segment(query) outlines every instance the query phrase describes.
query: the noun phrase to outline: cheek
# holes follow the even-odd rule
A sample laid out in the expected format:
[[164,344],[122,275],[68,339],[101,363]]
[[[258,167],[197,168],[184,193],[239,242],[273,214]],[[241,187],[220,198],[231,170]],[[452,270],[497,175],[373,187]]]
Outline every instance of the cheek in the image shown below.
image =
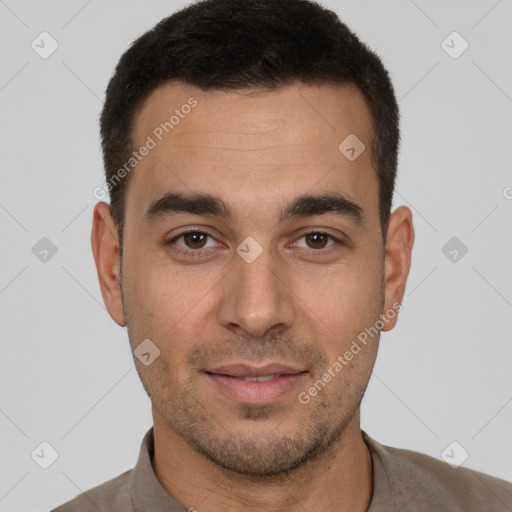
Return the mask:
[[205,323],[212,315],[211,294],[219,280],[219,276],[213,272],[198,276],[192,267],[185,269],[170,264],[167,259],[157,254],[141,254],[134,256],[126,270],[126,287],[129,291],[131,310],[128,319],[128,325],[134,346],[139,340],[149,338],[157,345],[161,352],[160,359],[170,365],[174,372],[185,359],[191,347],[195,345],[204,333]]
[[165,253],[157,249],[143,253],[134,253],[131,268],[126,271],[129,278],[130,290],[134,298],[137,317],[148,322],[155,327],[165,327],[170,328],[187,314],[199,301],[203,293],[203,284],[197,280],[190,280],[186,273],[169,263],[169,259],[165,257]]
[[367,263],[348,265],[339,271],[308,282],[308,286],[303,280],[298,294],[304,301],[304,313],[314,325],[313,330],[320,334],[318,343],[324,344],[327,354],[330,359],[344,352],[349,345],[360,333],[374,324],[382,311],[383,296],[382,281],[382,264],[375,258],[370,261],[360,258]]
[[[308,280],[309,291],[306,297],[310,299],[311,292],[314,292],[314,302],[325,305],[333,305],[348,312],[352,309],[358,309],[362,306],[368,307],[382,291],[382,277],[383,273],[382,262],[373,255],[359,252],[343,264],[323,275],[319,273],[312,279]],[[302,286],[299,281],[298,286]]]

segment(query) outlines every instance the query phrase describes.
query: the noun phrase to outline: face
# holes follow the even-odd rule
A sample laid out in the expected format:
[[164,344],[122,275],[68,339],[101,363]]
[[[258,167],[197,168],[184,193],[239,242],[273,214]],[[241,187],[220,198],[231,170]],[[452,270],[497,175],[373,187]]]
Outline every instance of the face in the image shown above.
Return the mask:
[[[98,270],[106,303],[113,318],[128,329],[132,351],[144,341],[146,364],[134,359],[155,414],[169,431],[220,467],[245,475],[272,475],[291,470],[316,457],[343,434],[356,414],[374,364],[380,333],[361,342],[361,333],[377,324],[380,330],[393,328],[393,318],[379,324],[380,316],[401,300],[408,266],[406,250],[385,262],[378,206],[378,179],[371,157],[371,120],[362,96],[354,87],[296,85],[266,93],[203,92],[174,83],[160,87],[149,96],[137,116],[134,129],[134,147],[151,146],[132,172],[126,197],[122,273],[115,256],[105,256],[117,241],[111,219],[99,210],[94,222],[105,225],[103,243],[96,241]],[[354,161],[351,149],[343,154],[338,145],[352,133],[367,147]],[[110,265],[111,283],[103,275]],[[121,294],[115,291],[121,274]],[[392,216],[391,230],[400,223]]]

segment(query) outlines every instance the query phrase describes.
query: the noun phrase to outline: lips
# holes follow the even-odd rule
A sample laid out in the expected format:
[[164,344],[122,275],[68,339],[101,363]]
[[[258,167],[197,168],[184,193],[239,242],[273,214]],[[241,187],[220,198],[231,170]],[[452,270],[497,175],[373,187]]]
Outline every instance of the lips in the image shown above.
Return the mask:
[[206,370],[206,375],[218,391],[226,397],[240,403],[254,405],[265,405],[276,401],[289,393],[302,382],[308,372],[299,368],[277,363],[272,363],[261,366],[254,366],[242,364],[227,365]]
[[291,375],[301,373],[303,370],[299,368],[295,368],[288,365],[277,363],[271,363],[261,366],[252,366],[244,364],[238,364],[226,365],[209,370],[205,370],[209,373],[234,377],[256,377],[276,375]]

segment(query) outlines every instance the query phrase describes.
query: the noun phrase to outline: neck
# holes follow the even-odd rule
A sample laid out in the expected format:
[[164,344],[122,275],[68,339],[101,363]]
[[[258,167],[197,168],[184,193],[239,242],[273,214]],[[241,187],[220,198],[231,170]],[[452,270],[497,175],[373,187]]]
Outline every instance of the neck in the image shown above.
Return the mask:
[[153,409],[155,455],[152,463],[156,476],[166,490],[174,499],[190,509],[230,512],[234,511],[241,512],[258,509],[274,512],[283,511],[292,512],[308,510],[318,510],[342,512],[362,512],[367,510],[371,500],[373,488],[373,475],[372,460],[361,434],[358,409],[340,438],[321,456],[284,475],[263,479],[255,479],[227,472],[199,454],[169,428],[157,412]]

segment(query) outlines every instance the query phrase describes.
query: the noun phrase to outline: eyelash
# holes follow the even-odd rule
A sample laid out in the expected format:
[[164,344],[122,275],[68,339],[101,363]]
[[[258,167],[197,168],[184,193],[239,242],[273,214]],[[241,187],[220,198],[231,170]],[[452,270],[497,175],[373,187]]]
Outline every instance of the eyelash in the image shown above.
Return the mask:
[[[312,230],[302,234],[299,238],[300,239],[308,235],[317,234],[326,236],[335,243],[328,247],[323,249],[308,249],[316,257],[318,257],[334,248],[338,249],[345,244],[340,240],[329,233],[316,230]],[[171,246],[180,238],[187,234],[202,234],[213,239],[215,238],[208,233],[197,229],[189,229],[179,234],[164,242],[164,246]],[[204,250],[200,249],[187,249],[179,248],[175,250],[185,256],[195,258],[204,256]]]

